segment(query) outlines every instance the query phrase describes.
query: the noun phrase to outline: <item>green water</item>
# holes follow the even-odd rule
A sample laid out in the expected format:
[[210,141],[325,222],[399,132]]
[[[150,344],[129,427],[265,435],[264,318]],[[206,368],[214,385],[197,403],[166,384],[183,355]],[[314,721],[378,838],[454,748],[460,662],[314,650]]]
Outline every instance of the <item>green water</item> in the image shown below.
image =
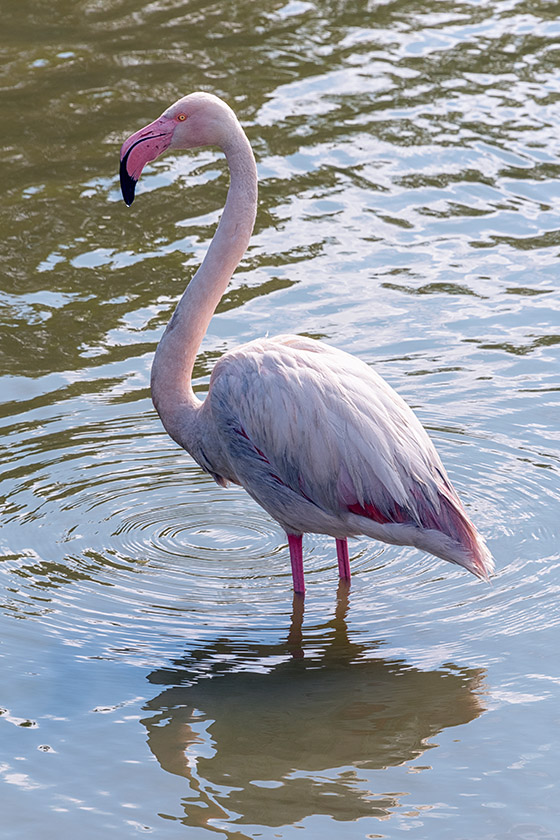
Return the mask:
[[[189,2],[121,0],[25,2],[4,1],[0,41],[1,189],[0,395],[3,432],[0,465],[0,823],[2,838],[208,838],[378,838],[426,840],[550,840],[560,837],[559,791],[560,477],[559,473],[560,5],[547,2],[247,2]],[[131,209],[120,199],[117,178],[119,144],[181,95],[202,88],[221,95],[236,109],[256,152],[261,183],[258,219],[250,247],[210,326],[195,372],[197,392],[204,394],[215,359],[244,340],[287,331],[319,337],[371,363],[414,408],[434,439],[452,479],[496,558],[497,575],[490,587],[414,549],[351,541],[352,588],[339,590],[333,541],[313,534],[305,538],[306,604],[292,603],[288,549],[281,529],[238,488],[219,489],[164,433],[149,399],[149,370],[156,343],[179,295],[202,258],[225,200],[228,172],[215,152],[170,153],[146,169]]]

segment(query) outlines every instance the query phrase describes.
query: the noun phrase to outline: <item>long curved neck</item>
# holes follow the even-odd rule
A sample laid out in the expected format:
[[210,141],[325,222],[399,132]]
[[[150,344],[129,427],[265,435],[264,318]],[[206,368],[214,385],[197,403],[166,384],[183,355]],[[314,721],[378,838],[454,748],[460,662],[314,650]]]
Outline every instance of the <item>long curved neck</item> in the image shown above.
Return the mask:
[[196,356],[213,314],[233,274],[247,247],[255,221],[257,201],[257,177],[256,166],[251,146],[239,123],[235,121],[235,129],[222,146],[230,171],[230,185],[222,217],[202,264],[192,279],[177,306],[156,351],[151,374],[152,399],[164,425],[171,437],[184,445],[185,425],[189,425],[189,415],[195,414],[201,403],[193,392],[191,380]]

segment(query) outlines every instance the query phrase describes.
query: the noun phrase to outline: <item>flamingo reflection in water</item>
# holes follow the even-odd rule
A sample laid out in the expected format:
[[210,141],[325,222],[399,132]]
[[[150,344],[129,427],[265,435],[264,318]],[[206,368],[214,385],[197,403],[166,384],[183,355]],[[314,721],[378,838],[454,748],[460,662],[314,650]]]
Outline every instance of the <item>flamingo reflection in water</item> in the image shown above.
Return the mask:
[[199,91],[176,101],[155,121],[126,139],[121,150],[121,184],[124,201],[130,206],[143,167],[168,149],[189,149],[211,145],[223,149],[230,171],[230,186],[222,217],[203,261],[180,300],[158,346],[152,369],[152,399],[167,431],[219,484],[238,483],[284,528],[288,539],[295,592],[305,592],[301,535],[308,532],[328,534],[336,540],[340,578],[351,578],[347,539],[361,534],[396,545],[411,545],[463,567],[484,580],[493,570],[492,558],[450,482],[432,442],[410,408],[382,378],[362,361],[321,342],[290,334],[256,340],[224,355],[214,367],[206,400],[199,402],[190,383],[196,355],[213,313],[249,243],[257,209],[257,171],[251,146],[233,111],[220,98]]
[[393,767],[419,759],[425,751],[438,746],[433,740],[445,728],[467,724],[483,713],[482,691],[485,671],[447,665],[436,670],[420,670],[402,661],[380,658],[377,643],[361,643],[347,628],[348,584],[339,583],[335,615],[325,623],[303,630],[303,599],[295,596],[291,627],[286,642],[265,644],[219,639],[148,675],[151,684],[166,687],[144,706],[147,713],[142,722],[148,732],[148,745],[164,771],[186,778],[190,789],[183,799],[184,815],[181,819],[187,825],[242,831],[242,825],[288,826],[313,815],[336,813],[337,819],[355,820],[361,817],[387,817],[399,806],[400,794],[377,794],[369,771]]

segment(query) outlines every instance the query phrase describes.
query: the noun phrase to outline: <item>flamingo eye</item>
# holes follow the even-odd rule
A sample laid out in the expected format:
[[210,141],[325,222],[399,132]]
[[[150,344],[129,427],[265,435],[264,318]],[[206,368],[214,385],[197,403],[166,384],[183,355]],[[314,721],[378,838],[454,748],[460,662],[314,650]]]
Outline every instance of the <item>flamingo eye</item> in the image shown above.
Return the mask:
[[186,120],[186,115],[182,113],[177,116],[177,120],[182,121]]

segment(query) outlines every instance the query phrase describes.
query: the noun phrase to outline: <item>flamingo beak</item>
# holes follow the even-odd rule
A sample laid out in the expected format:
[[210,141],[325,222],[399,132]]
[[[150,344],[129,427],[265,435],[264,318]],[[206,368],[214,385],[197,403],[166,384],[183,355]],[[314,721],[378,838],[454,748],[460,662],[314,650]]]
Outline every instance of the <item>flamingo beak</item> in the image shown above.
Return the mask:
[[121,189],[124,200],[128,207],[133,203],[136,184],[145,165],[149,162],[154,160],[168,148],[171,142],[175,125],[174,121],[166,117],[160,117],[152,123],[132,135],[123,143],[120,153],[120,179]]

